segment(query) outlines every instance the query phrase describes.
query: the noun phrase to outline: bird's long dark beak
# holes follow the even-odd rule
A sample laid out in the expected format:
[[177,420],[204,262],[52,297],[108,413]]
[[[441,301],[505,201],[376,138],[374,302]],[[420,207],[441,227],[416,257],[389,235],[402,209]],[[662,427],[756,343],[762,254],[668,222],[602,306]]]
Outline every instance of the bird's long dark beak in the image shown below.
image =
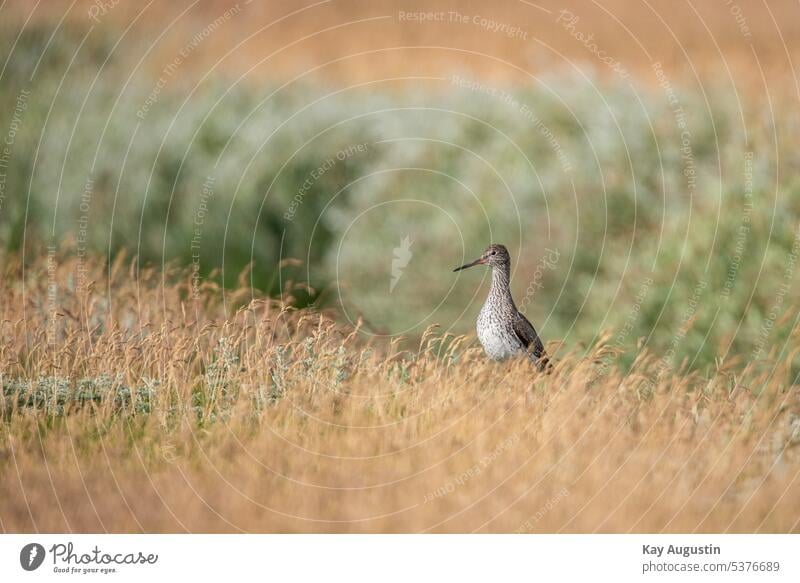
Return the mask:
[[485,262],[484,258],[482,257],[481,257],[472,262],[466,264],[453,270],[453,272],[455,272],[477,265],[484,264]]

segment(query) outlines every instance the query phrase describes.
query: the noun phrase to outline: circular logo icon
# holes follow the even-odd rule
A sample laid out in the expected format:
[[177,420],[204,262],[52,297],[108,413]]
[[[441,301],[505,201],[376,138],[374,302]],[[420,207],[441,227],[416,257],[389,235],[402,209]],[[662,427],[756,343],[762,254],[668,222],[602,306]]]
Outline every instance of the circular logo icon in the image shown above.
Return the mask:
[[29,543],[23,547],[20,553],[20,563],[23,569],[27,571],[33,571],[40,567],[44,560],[45,556],[45,550],[43,546],[37,543]]

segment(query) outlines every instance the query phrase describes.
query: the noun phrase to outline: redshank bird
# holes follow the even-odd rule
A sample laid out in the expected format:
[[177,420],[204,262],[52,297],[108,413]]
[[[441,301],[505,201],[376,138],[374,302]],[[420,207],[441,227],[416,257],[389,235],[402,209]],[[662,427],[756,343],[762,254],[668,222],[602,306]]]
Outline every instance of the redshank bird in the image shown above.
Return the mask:
[[492,269],[492,281],[488,296],[477,318],[477,336],[487,355],[494,360],[501,360],[518,355],[527,355],[541,371],[550,365],[542,342],[534,328],[524,315],[518,311],[510,290],[510,267],[511,261],[509,253],[505,246],[500,244],[491,244],[478,259],[453,270],[454,272],[478,265],[489,265]]

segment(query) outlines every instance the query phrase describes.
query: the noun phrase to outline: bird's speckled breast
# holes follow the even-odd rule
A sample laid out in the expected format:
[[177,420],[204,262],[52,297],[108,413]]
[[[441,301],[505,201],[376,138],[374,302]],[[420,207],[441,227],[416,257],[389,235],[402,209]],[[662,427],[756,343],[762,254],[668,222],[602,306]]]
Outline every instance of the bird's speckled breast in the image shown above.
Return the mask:
[[477,321],[477,336],[488,357],[495,360],[501,360],[518,354],[522,348],[520,341],[512,329],[508,326],[503,324],[503,320],[497,310],[491,308],[488,301],[480,311]]

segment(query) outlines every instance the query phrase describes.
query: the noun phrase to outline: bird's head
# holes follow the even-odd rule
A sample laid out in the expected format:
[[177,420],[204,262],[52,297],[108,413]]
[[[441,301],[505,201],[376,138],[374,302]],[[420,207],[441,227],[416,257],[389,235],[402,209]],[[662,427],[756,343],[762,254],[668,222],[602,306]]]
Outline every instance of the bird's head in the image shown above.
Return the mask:
[[502,267],[510,265],[510,256],[505,246],[501,244],[491,244],[486,249],[481,256],[477,259],[453,270],[454,272],[468,268],[477,265],[489,265],[493,267]]

